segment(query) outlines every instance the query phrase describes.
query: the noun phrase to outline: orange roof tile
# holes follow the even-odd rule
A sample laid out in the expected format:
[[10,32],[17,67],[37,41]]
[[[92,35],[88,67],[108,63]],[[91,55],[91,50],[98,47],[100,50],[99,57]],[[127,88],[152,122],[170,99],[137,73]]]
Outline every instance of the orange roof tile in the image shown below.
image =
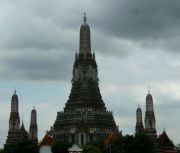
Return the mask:
[[39,144],[39,146],[47,145],[51,146],[53,142],[53,138],[50,136],[49,136],[48,132],[47,132],[42,140]]

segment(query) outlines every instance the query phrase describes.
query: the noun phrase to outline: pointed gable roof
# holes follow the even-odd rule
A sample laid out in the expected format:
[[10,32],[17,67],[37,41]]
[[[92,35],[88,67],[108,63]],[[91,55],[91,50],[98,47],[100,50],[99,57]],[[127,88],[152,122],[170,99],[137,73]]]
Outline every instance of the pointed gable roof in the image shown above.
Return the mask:
[[160,146],[162,150],[164,150],[165,153],[177,153],[177,150],[173,143],[169,138],[165,131],[163,131],[163,132],[160,136],[159,134],[158,141]]
[[43,145],[51,146],[53,142],[53,138],[50,136],[49,135],[47,131],[44,137],[40,143],[39,142],[39,146],[45,146]]
[[116,133],[111,130],[110,130],[104,140],[104,144],[107,145],[113,142],[117,137]]
[[158,140],[160,145],[167,146],[175,147],[174,146],[174,145],[167,135],[165,131],[163,131],[163,132],[160,136],[159,134]]

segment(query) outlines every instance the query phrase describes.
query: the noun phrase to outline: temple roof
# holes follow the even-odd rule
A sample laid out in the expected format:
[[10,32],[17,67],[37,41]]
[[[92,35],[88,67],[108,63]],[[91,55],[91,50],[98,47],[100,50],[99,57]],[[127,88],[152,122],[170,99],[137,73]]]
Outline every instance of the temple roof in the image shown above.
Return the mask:
[[163,133],[159,135],[158,140],[160,146],[162,150],[166,153],[177,153],[177,150],[173,143],[169,138],[165,131],[163,131]]
[[53,142],[53,138],[50,136],[49,135],[47,131],[44,137],[40,143],[39,142],[39,146],[45,146],[43,145],[51,146]]
[[108,134],[104,140],[104,144],[107,145],[111,143],[113,143],[111,142],[115,140],[117,136],[116,133],[114,133],[111,129]]
[[167,135],[165,131],[163,131],[163,133],[159,135],[158,140],[160,145],[167,146],[175,147],[174,146],[174,145]]

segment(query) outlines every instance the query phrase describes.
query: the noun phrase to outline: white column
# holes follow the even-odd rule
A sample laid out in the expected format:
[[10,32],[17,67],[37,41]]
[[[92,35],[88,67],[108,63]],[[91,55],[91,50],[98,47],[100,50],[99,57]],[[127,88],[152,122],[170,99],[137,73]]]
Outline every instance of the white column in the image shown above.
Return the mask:
[[81,133],[78,133],[79,139],[79,145],[81,145]]
[[86,133],[84,133],[84,144],[86,144]]

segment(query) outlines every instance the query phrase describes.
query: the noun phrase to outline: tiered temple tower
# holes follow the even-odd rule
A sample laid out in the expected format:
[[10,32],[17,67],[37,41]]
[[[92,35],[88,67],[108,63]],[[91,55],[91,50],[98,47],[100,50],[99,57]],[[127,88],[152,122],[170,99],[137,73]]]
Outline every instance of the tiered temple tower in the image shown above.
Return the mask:
[[38,132],[37,134],[38,130],[37,125],[37,113],[35,107],[34,107],[31,112],[31,118],[29,130],[29,139],[35,141],[33,142],[38,143],[38,139],[37,136]]
[[154,153],[162,153],[160,147],[158,143],[156,132],[155,122],[156,124],[155,118],[153,106],[153,98],[151,94],[150,95],[150,91],[148,91],[148,94],[146,96],[146,104],[145,121],[144,119],[145,123],[145,128],[143,128],[142,116],[142,112],[140,107],[138,106],[137,110],[136,111],[136,129],[135,127],[136,134],[144,133],[145,134],[151,139],[154,144]]
[[143,133],[144,131],[144,129],[142,119],[142,111],[140,107],[139,108],[139,104],[138,107],[136,111],[136,126],[135,131],[136,129],[136,134]]
[[[18,104],[18,95],[16,94],[16,90],[15,90],[13,95],[11,99],[11,109],[9,121],[9,129],[8,134],[7,141],[6,143],[8,144],[15,143],[22,139],[22,132],[23,134],[23,138],[24,136],[24,127],[23,122],[21,128],[20,127],[20,121],[18,107],[19,107]],[[23,133],[22,131],[23,129]]]
[[[29,139],[32,140],[37,143],[37,130],[36,115],[36,111],[34,108],[32,111],[31,118],[30,133],[27,132],[24,126],[23,121],[21,127],[20,126],[20,120],[18,108],[19,108],[18,99],[18,95],[16,94],[16,90],[15,90],[13,95],[11,99],[11,109],[9,121],[9,129],[7,138],[6,143],[7,144],[14,144],[18,142],[19,141],[25,140]],[[31,134],[34,132],[34,135]]]
[[61,139],[59,140],[67,139],[73,143],[81,144],[85,144],[88,142],[92,142],[96,140],[103,140],[110,131],[118,132],[116,124],[114,120],[112,112],[108,111],[107,110],[101,96],[99,88],[99,83],[97,66],[95,58],[95,53],[91,53],[91,47],[90,28],[87,22],[86,16],[84,16],[84,21],[80,28],[80,40],[79,53],[75,53],[75,60],[73,68],[72,89],[68,100],[65,106],[64,111],[57,113],[57,117],[55,121],[53,126],[49,132],[49,134],[53,136],[54,139]]
[[16,93],[16,90],[15,90],[13,95],[11,99],[11,109],[9,121],[9,129],[8,134],[7,143],[13,143],[17,141],[19,139],[20,135],[19,128],[20,130],[20,121],[18,109],[18,97]]
[[147,134],[153,142],[154,144],[154,153],[162,153],[162,152],[158,143],[156,132],[156,128],[155,126],[156,122],[154,113],[153,102],[153,98],[151,94],[150,95],[150,91],[148,91],[148,93],[146,97],[146,105],[145,120],[145,127],[144,131],[146,135]]
[[11,99],[11,110],[9,122],[9,130],[16,130],[20,128],[20,121],[18,107],[18,97],[16,93],[16,90],[15,90],[13,95]]
[[145,133],[150,136],[152,137],[156,136],[156,132],[155,123],[156,122],[155,119],[154,111],[153,106],[153,98],[149,91],[146,97],[146,105],[145,120]]

